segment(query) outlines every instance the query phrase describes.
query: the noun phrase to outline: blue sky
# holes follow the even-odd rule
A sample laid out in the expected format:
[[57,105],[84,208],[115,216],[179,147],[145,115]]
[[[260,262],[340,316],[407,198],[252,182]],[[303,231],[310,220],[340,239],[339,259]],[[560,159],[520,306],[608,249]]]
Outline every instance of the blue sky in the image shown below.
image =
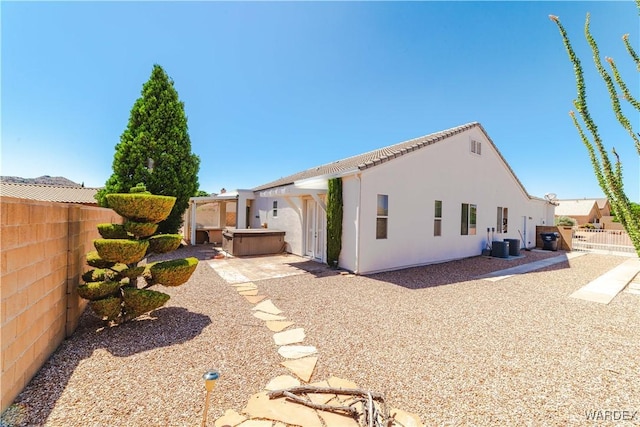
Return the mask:
[[[592,13],[592,30],[603,54],[615,58],[634,94],[640,93],[640,80],[620,38],[626,32],[640,51],[638,15],[634,2],[83,2],[13,2],[1,1],[1,174],[30,178],[44,175],[63,176],[87,186],[102,186],[111,173],[114,149],[127,124],[130,111],[155,63],[161,65],[174,82],[187,114],[192,151],[200,157],[199,187],[208,192],[239,188],[251,188],[301,170],[469,122],[480,121],[530,194],[540,197],[552,191],[560,198],[601,197],[587,154],[568,115],[576,92],[573,73],[556,26],[547,18],[550,13],[560,16],[585,67],[591,111],[609,147],[615,147],[623,159],[627,195],[640,202],[640,161],[632,143],[615,121],[603,83],[596,74],[583,33],[585,14]],[[626,110],[636,129],[640,130],[638,112]]]

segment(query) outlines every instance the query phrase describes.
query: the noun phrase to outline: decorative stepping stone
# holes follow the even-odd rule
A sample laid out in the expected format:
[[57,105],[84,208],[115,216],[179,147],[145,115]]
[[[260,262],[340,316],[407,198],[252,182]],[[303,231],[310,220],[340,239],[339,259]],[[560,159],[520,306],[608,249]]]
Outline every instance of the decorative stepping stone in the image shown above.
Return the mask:
[[316,347],[312,346],[302,346],[289,345],[285,346],[282,346],[278,349],[278,353],[282,356],[288,359],[296,359],[308,356],[317,353]]
[[260,311],[272,314],[277,315],[282,313],[282,311],[275,306],[270,299],[268,299],[256,305],[252,310]]
[[[335,394],[325,393],[307,393],[308,398],[314,403],[319,404],[326,404],[333,399],[337,397]],[[321,382],[316,382],[308,385],[318,387],[329,387],[329,383],[326,381],[319,381]],[[284,363],[286,362],[281,362]],[[331,425],[333,424],[328,424]]]
[[265,387],[266,390],[277,390],[300,386],[300,381],[297,379],[289,375],[280,375],[280,376],[273,378]]
[[245,295],[246,300],[252,304],[256,304],[266,298],[266,296],[262,295],[257,295],[253,296]]
[[239,294],[243,296],[255,296],[259,293],[258,289],[254,289],[252,290],[239,291]]
[[272,427],[273,422],[272,421],[264,420],[257,420],[251,419],[245,421],[240,424],[237,425],[237,427]]
[[315,409],[289,401],[285,398],[269,399],[266,391],[252,395],[242,412],[247,414],[252,418],[257,418],[278,421],[288,425],[292,425],[310,427],[322,427],[323,425],[318,416]]
[[244,291],[258,289],[258,287],[254,285],[250,285],[252,286],[241,286],[235,287],[236,291],[241,292],[239,291]]
[[275,344],[280,346],[302,342],[306,336],[303,328],[298,328],[276,333],[273,336]]
[[258,311],[258,312],[253,313],[254,317],[258,317],[257,318],[265,321],[282,320],[286,320],[286,317],[271,314]]
[[245,287],[250,286],[254,288],[257,288],[257,284],[256,286],[253,282],[245,282],[243,283],[235,283],[231,284],[231,286],[237,288],[241,287]]
[[267,328],[274,332],[279,332],[294,324],[294,322],[288,321],[266,321],[266,324]]
[[235,426],[241,423],[247,419],[247,417],[237,413],[234,409],[230,409],[225,412],[223,416],[216,420],[214,426],[216,427],[231,426]]
[[[308,357],[292,360],[281,362],[281,364],[289,369],[297,376],[304,381],[307,382],[309,381],[313,373],[318,360],[317,356],[312,357]],[[334,395],[328,395],[329,399],[321,403],[324,403],[334,397]]]
[[[351,389],[358,388],[358,386],[355,382],[343,379],[336,377],[331,377],[327,380],[331,388],[332,387],[336,388]],[[353,398],[352,396],[344,395],[338,395],[337,397],[341,402],[346,402]]]
[[326,426],[354,427],[359,427],[360,423],[350,416],[328,411],[319,411],[318,413],[320,417],[324,422]]
[[390,415],[394,417],[397,422],[397,424],[408,427],[422,427],[424,426],[417,415],[398,409],[394,408],[390,410]]

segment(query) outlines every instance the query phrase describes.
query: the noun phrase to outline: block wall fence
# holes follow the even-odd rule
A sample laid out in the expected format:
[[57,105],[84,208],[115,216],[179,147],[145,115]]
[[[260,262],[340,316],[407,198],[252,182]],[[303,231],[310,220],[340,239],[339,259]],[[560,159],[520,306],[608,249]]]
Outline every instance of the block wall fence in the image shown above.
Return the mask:
[[94,250],[92,240],[100,237],[96,227],[100,223],[122,223],[122,218],[110,209],[88,206],[0,197],[0,269],[1,399],[1,411],[5,410],[29,382],[64,339],[73,333],[88,302],[79,297],[76,290],[83,272],[89,269],[85,261],[86,252]]
[[542,233],[551,233],[556,232],[560,234],[560,238],[558,240],[558,250],[572,251],[572,227],[554,226],[536,226],[536,247],[541,248],[545,245],[540,235]]

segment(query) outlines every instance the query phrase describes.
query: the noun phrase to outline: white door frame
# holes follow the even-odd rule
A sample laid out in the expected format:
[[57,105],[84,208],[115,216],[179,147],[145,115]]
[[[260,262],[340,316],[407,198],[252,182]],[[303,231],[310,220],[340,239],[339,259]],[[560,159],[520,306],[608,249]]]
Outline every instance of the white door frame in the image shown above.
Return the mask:
[[304,198],[304,205],[305,212],[304,231],[305,242],[304,247],[304,255],[309,257],[315,261],[322,262],[326,262],[326,213],[321,205],[315,200],[311,198]]

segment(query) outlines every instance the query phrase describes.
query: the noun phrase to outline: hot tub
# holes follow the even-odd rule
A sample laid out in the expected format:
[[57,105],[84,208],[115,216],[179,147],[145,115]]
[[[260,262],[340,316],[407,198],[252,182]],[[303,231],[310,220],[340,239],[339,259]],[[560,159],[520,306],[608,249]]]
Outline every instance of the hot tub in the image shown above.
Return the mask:
[[285,248],[285,231],[266,229],[225,229],[222,233],[222,249],[233,256],[243,256],[260,255],[275,254],[283,252]]

